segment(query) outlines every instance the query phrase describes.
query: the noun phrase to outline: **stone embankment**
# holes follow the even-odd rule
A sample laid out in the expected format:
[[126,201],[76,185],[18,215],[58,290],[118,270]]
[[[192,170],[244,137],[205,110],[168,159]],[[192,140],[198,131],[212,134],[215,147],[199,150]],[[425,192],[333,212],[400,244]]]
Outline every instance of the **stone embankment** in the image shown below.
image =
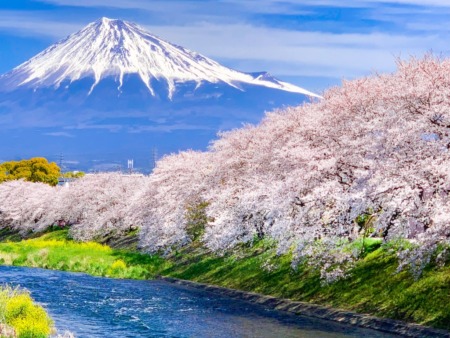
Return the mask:
[[450,332],[395,320],[382,318],[378,318],[373,316],[311,304],[305,302],[293,301],[264,295],[201,283],[173,278],[159,276],[158,278],[167,282],[209,291],[236,299],[247,301],[253,303],[259,304],[272,309],[289,312],[299,315],[323,319],[337,322],[399,335],[403,337],[410,337],[425,338],[427,337],[450,338]]

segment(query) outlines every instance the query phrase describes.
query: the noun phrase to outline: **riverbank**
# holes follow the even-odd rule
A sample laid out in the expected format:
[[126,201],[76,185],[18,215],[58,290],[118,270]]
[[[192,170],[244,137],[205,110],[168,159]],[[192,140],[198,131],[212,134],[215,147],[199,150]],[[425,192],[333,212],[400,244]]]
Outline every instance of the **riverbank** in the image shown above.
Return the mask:
[[305,264],[298,266],[296,270],[291,269],[291,255],[278,256],[274,245],[261,240],[253,246],[242,246],[222,257],[213,256],[200,247],[188,247],[168,258],[175,264],[161,272],[161,275],[257,293],[357,312],[370,314],[378,317],[395,319],[450,330],[450,269],[448,265],[443,268],[430,267],[425,270],[423,276],[416,281],[407,270],[396,274],[397,260],[396,255],[384,248],[376,246],[369,248],[370,252],[350,272],[349,277],[329,285],[322,284],[318,273]]
[[158,256],[152,256],[128,250],[114,249],[107,245],[94,242],[86,242],[80,243],[72,241],[68,236],[68,230],[59,230],[43,234],[40,236],[19,241],[8,241],[0,243],[0,264],[7,265],[42,268],[55,270],[87,273],[96,276],[133,279],[150,279],[170,265],[165,260]]
[[206,284],[185,280],[168,277],[160,277],[161,280],[175,284],[212,292],[217,295],[221,295],[238,300],[244,300],[251,303],[263,305],[267,308],[286,312],[301,316],[305,316],[309,318],[316,318],[359,327],[378,331],[396,335],[395,336],[421,338],[427,337],[446,338],[450,337],[450,332],[401,321],[376,317],[319,305],[279,298],[260,294]]
[[407,270],[396,274],[397,264],[395,253],[375,242],[369,244],[366,251],[367,255],[351,270],[348,278],[329,285],[322,285],[318,273],[306,265],[299,265],[296,270],[291,269],[291,255],[277,255],[274,244],[263,240],[250,245],[242,245],[221,256],[214,255],[197,242],[172,253],[165,257],[147,255],[124,249],[116,249],[96,243],[76,243],[67,238],[67,231],[62,230],[48,233],[39,237],[18,242],[8,242],[0,243],[0,262],[5,265],[37,267],[87,273],[98,276],[140,279],[154,278],[158,275],[183,279],[257,293],[357,312],[450,330],[450,266],[438,267],[431,266],[425,269],[423,276],[416,281]]

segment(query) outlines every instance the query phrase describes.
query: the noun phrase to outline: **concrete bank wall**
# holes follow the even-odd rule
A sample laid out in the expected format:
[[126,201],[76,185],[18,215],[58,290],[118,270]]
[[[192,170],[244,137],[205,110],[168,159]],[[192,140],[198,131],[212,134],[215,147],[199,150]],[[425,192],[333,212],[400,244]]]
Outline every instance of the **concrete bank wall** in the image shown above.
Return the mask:
[[216,286],[190,281],[166,277],[159,277],[159,279],[172,283],[209,291],[237,299],[263,305],[269,308],[293,313],[300,315],[328,320],[361,327],[399,335],[405,337],[445,337],[450,338],[450,332],[422,326],[415,324],[411,324],[396,320],[379,318],[367,315],[312,304],[284,299],[248,292]]

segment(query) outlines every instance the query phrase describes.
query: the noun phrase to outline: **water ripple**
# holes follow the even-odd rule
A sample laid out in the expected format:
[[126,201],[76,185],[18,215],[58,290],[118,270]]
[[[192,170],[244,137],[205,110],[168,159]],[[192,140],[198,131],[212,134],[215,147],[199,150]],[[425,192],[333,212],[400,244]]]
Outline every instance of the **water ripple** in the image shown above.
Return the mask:
[[161,281],[143,281],[121,280],[93,277],[87,275],[55,271],[14,267],[0,267],[0,282],[24,287],[30,290],[34,299],[44,306],[53,318],[58,329],[62,331],[69,330],[75,333],[77,337],[100,338],[149,337],[205,337],[212,338],[249,337],[276,338],[282,337],[327,338],[352,337],[393,337],[393,336],[369,330],[365,330],[271,310],[261,306],[216,295],[206,291],[177,286]]

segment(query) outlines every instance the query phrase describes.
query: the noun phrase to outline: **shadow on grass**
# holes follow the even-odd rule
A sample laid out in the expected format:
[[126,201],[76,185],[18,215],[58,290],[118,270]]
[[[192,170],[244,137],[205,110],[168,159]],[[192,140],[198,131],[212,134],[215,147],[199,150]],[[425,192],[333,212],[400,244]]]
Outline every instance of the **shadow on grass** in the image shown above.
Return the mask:
[[161,266],[166,262],[161,256],[155,255],[150,255],[136,252],[132,252],[127,250],[116,250],[118,251],[113,251],[112,255],[118,259],[122,259],[128,266],[143,265]]

